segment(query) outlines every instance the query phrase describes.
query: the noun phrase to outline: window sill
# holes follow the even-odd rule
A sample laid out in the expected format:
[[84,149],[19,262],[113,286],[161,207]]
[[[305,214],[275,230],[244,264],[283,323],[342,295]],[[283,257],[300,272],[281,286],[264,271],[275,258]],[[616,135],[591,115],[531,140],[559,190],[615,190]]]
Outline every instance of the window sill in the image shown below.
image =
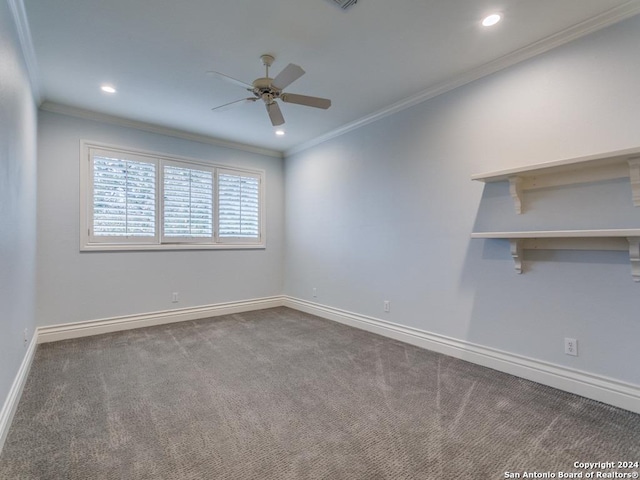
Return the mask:
[[187,250],[244,250],[251,249],[255,250],[262,249],[266,249],[265,243],[253,243],[249,244],[157,244],[152,245],[146,244],[93,244],[81,245],[80,252],[117,251],[164,251]]

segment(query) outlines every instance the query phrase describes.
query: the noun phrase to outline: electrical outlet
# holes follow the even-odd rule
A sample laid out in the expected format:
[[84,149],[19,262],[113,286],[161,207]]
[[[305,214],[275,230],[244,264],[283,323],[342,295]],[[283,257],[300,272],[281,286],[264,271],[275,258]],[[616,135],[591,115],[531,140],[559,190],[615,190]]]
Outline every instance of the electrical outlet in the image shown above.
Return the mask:
[[576,339],[570,338],[565,338],[564,340],[565,350],[565,354],[573,356],[578,356],[578,344]]
[[177,292],[173,292],[172,295],[172,303],[178,303],[179,301],[179,293]]
[[26,328],[24,329],[23,340],[23,344],[26,346],[28,343],[29,335],[28,328]]
[[317,288],[314,287],[312,290],[312,295],[314,298],[317,297]]
[[383,302],[383,306],[384,312],[390,312],[390,301],[386,300]]

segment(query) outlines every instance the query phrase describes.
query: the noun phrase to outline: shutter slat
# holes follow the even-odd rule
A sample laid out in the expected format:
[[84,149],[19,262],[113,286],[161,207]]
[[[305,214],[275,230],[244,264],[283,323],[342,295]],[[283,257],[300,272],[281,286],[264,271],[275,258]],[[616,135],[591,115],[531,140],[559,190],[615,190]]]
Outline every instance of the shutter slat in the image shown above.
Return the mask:
[[226,174],[218,175],[219,203],[219,237],[234,237],[250,239],[259,239],[259,180],[254,177]]
[[156,199],[155,176],[156,166],[152,163],[129,160],[122,160],[99,156],[93,156],[93,236],[155,236],[155,205]]
[[163,173],[164,177],[164,217],[163,221],[165,237],[206,238],[213,236],[213,174],[209,171],[165,165]]
[[[156,164],[146,161],[115,158],[95,153],[92,157],[93,177],[93,206],[91,232],[93,236],[104,237],[152,237],[156,235],[156,219],[158,204],[156,184],[158,174]],[[213,173],[210,169],[193,167],[189,164],[178,165],[166,163],[162,168],[163,195],[162,204],[164,237],[173,237],[179,239],[213,239],[214,228]],[[234,239],[255,240],[260,239],[261,225],[261,207],[260,203],[261,181],[256,175],[220,170],[217,176],[217,228],[220,239]]]

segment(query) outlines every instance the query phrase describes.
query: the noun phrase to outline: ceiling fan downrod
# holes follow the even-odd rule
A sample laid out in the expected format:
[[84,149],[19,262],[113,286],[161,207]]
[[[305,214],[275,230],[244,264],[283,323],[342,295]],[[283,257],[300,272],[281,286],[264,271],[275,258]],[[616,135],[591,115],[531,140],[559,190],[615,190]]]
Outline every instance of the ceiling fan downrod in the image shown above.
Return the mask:
[[275,58],[271,55],[267,54],[263,54],[260,58],[262,62],[266,69],[266,73],[264,77],[269,78],[269,69],[275,60]]

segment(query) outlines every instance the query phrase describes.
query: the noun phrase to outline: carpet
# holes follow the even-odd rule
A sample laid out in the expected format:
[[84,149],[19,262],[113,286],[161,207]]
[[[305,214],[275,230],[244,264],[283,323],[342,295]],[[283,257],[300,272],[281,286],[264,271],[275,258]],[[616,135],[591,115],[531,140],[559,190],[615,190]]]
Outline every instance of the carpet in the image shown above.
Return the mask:
[[[0,479],[262,479],[434,479],[558,478],[558,472],[609,472],[630,473],[639,469],[576,467],[575,462],[640,461],[640,415],[283,307],[39,345],[0,460]],[[554,472],[556,477],[523,477],[523,472]]]

